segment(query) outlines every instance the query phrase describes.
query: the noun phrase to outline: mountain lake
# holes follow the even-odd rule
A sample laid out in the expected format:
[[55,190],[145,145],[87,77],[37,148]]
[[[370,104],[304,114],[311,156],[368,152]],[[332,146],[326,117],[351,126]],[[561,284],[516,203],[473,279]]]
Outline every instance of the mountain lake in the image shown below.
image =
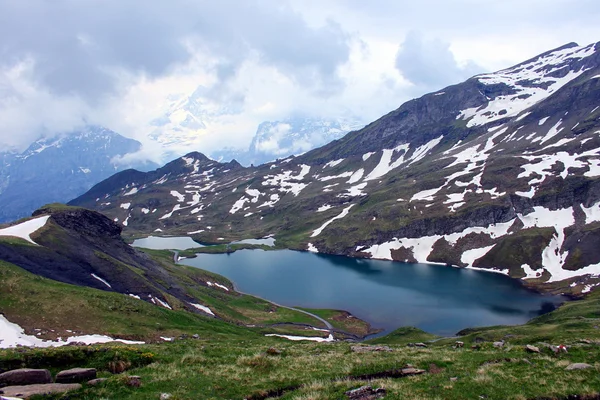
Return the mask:
[[[403,326],[413,326],[434,334],[452,336],[464,328],[498,325],[512,325],[521,324],[536,316],[552,310],[566,299],[561,297],[540,294],[527,289],[518,281],[501,274],[439,265],[406,263],[335,256],[288,250],[242,250],[228,254],[199,254],[194,259],[182,259],[180,263],[214,272],[224,276],[231,280],[239,291],[257,296],[285,306],[345,310],[370,323],[372,327],[384,329],[386,333]],[[135,241],[134,246],[154,248],[173,248],[174,241],[166,242],[147,238],[145,242]],[[186,239],[181,238],[180,249],[202,246],[195,242],[190,246]]]

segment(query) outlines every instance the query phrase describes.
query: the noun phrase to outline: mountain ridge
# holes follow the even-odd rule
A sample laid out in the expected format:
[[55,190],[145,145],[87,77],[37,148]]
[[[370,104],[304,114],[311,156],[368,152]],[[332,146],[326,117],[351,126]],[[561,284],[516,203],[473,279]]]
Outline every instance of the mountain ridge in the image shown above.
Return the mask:
[[[0,174],[0,223],[28,216],[36,209],[44,204],[54,202],[64,202],[86,191],[94,184],[125,167],[113,159],[138,151],[142,147],[139,142],[124,137],[111,130],[97,126],[89,126],[81,131],[38,140],[34,142],[23,152],[1,153]],[[137,163],[133,166],[142,167],[144,163]],[[153,163],[145,166],[153,167]]]

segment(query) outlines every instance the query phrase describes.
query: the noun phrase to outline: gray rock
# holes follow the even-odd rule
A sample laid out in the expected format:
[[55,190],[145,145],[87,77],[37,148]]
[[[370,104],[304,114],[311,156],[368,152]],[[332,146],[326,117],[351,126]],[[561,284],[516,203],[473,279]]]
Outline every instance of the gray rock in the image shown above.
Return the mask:
[[418,375],[422,374],[426,372],[425,370],[417,369],[411,366],[407,366],[401,370],[402,375],[406,376],[413,375]]
[[141,386],[141,377],[139,376],[128,376],[126,380],[126,385],[132,387],[136,387],[136,388]]
[[366,352],[391,352],[394,350],[387,346],[366,346],[358,345],[356,346],[351,346],[351,351],[359,353]]
[[92,368],[75,368],[67,370],[61,371],[56,375],[56,383],[73,383],[86,382],[95,379],[97,376],[96,369]]
[[191,338],[195,339],[199,339],[201,337],[197,334],[195,334],[191,336],[193,337]]
[[88,381],[87,384],[91,386],[95,386],[104,382],[108,380],[108,378],[97,378]]
[[540,353],[540,351],[538,347],[531,345],[530,346],[529,344],[525,346],[525,350],[528,352],[535,353]]
[[18,397],[26,399],[34,395],[43,395],[63,393],[73,390],[77,390],[83,387],[79,384],[67,384],[51,383],[49,384],[37,384],[22,386],[9,386],[2,388],[3,395],[9,397]]
[[497,348],[502,348],[504,345],[505,343],[502,339],[501,341],[493,342],[493,346]]
[[161,393],[160,398],[160,400],[167,400],[171,398],[173,396],[169,393]]
[[362,386],[362,387],[348,391],[345,393],[348,398],[352,400],[371,400],[383,397],[386,393],[386,390],[382,388],[375,389],[371,386]]
[[415,343],[414,346],[417,347],[423,348],[427,348],[427,345],[423,343]]
[[591,368],[593,368],[593,366],[589,364],[585,363],[573,363],[566,367],[566,370],[581,370]]
[[10,386],[19,385],[42,384],[52,383],[52,377],[49,371],[45,369],[24,369],[13,370],[0,374],[0,385],[6,385]]
[[269,347],[271,348],[267,349],[266,354],[274,356],[277,355],[281,355],[282,353],[282,351],[274,347]]

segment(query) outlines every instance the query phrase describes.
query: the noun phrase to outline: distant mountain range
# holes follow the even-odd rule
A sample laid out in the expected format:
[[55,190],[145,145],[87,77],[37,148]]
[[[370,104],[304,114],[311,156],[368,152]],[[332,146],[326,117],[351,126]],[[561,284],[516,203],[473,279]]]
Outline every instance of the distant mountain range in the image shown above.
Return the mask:
[[[224,140],[223,147],[205,154],[216,160],[228,162],[234,159],[245,166],[262,164],[273,160],[303,153],[342,137],[350,131],[361,128],[365,125],[357,116],[343,115],[326,118],[319,118],[304,116],[291,117],[276,121],[265,121],[260,124],[248,148],[240,148],[240,143],[231,143]],[[154,119],[151,124],[153,128],[148,136],[163,146],[165,155],[180,154],[181,149],[201,149],[203,145],[203,137],[211,132],[211,126],[225,116],[238,114],[242,111],[235,103],[214,105],[206,88],[200,86],[190,95],[174,95],[165,105],[161,115]]]
[[85,192],[98,182],[125,168],[136,167],[144,169],[156,168],[154,164],[138,163],[134,165],[123,165],[117,162],[117,158],[129,153],[133,153],[139,150],[141,146],[139,142],[124,137],[108,129],[96,126],[90,126],[84,130],[51,138],[44,138],[32,143],[23,153],[11,152],[0,153],[0,222],[6,222],[30,215],[32,211],[47,203],[66,201]]
[[71,203],[99,210],[125,226],[125,233],[148,234],[157,230],[170,235],[191,235],[197,240],[209,242],[275,235],[278,246],[347,256],[449,264],[462,267],[489,269],[522,279],[529,285],[556,292],[583,293],[600,284],[600,254],[596,248],[600,240],[600,44],[581,46],[571,43],[502,71],[479,75],[466,81],[410,101],[362,129],[305,154],[251,168],[211,161],[197,152],[177,159],[157,171],[146,173],[126,171],[114,175]]
[[226,149],[210,153],[211,158],[220,161],[230,161],[234,159],[245,166],[258,165],[295,155],[299,155],[342,137],[350,131],[360,129],[365,125],[355,118],[324,119],[312,118],[292,118],[280,121],[267,121],[260,124],[255,135],[252,140],[249,148],[245,151]]

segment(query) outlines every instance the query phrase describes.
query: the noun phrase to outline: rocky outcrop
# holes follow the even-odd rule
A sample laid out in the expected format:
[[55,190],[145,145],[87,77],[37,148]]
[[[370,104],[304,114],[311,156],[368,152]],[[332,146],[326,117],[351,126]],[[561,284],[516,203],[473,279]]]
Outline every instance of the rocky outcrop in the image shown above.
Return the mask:
[[68,370],[60,371],[56,376],[56,383],[77,383],[89,381],[95,379],[97,373],[95,368],[74,368]]
[[52,383],[52,377],[49,371],[45,369],[34,369],[24,368],[22,369],[12,370],[0,374],[0,387],[5,386],[40,384]]

